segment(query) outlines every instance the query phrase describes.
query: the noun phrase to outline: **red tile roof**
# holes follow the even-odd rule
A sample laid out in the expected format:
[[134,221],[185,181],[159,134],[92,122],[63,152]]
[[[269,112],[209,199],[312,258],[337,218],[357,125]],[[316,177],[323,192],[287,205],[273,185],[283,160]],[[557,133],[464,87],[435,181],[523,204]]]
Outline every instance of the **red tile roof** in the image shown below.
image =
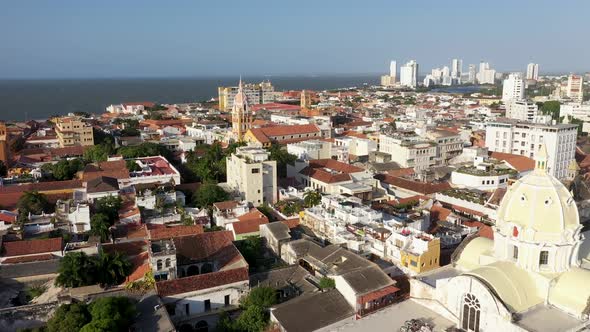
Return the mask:
[[295,227],[299,226],[300,222],[300,219],[298,218],[291,218],[293,219],[288,219],[281,221],[283,223],[289,227],[289,229],[295,228]]
[[496,159],[505,161],[518,171],[520,172],[532,170],[534,169],[535,163],[533,159],[523,156],[514,154],[495,152],[488,152],[489,156]]
[[278,103],[269,103],[265,104],[261,104],[253,105],[251,108],[252,111],[265,110],[273,111],[278,110],[295,111],[299,111],[301,107],[297,105],[286,104]]
[[148,230],[149,234],[151,240],[167,239],[172,238],[184,236],[201,234],[205,232],[202,225],[180,225],[178,226],[169,227],[161,228],[157,228]]
[[363,170],[362,168],[346,163],[331,159],[318,159],[309,161],[309,166],[313,168],[328,168],[328,169],[343,173],[353,173],[362,172]]
[[54,252],[58,252],[62,250],[63,246],[63,242],[61,237],[59,238],[41,239],[7,242],[3,242],[4,252],[3,256],[7,257],[29,255],[37,254]]
[[430,215],[432,219],[432,221],[446,221],[449,216],[452,212],[451,210],[447,209],[440,205],[436,204],[435,204],[431,207],[430,211]]
[[231,224],[236,235],[254,233],[259,231],[260,227],[260,225],[265,224],[269,224],[268,219],[250,219],[248,220],[235,222]]
[[261,212],[257,209],[256,208],[252,208],[249,212],[238,217],[239,222],[242,222],[252,220],[266,220],[266,222],[268,222],[268,218]]
[[230,201],[226,201],[213,203],[213,206],[219,210],[223,211],[224,210],[230,210],[238,206],[239,202],[231,200]]
[[39,255],[26,256],[14,257],[8,258],[3,261],[2,264],[14,264],[32,262],[40,261],[44,261],[54,259],[57,257],[52,254],[41,254]]
[[[254,128],[250,129],[251,133],[255,136],[258,141],[262,143],[268,143],[274,140],[282,143],[286,139],[296,139],[295,135],[315,133],[321,133],[320,129],[314,124],[306,124],[304,125],[283,125],[273,126],[258,128]],[[278,139],[283,136],[294,136],[292,137],[287,137]]]
[[87,182],[99,177],[109,177],[117,179],[129,179],[129,172],[126,166],[125,160],[116,160],[114,161],[108,161],[102,162],[95,164],[89,164],[84,167],[82,175],[82,181]]
[[362,304],[375,300],[379,299],[385,296],[390,294],[394,294],[400,290],[400,289],[392,285],[390,285],[376,291],[361,296],[357,299],[358,304]]
[[239,282],[248,282],[249,280],[248,267],[243,267],[241,268],[203,274],[171,280],[161,281],[156,283],[156,289],[159,296],[168,296],[217,287]]

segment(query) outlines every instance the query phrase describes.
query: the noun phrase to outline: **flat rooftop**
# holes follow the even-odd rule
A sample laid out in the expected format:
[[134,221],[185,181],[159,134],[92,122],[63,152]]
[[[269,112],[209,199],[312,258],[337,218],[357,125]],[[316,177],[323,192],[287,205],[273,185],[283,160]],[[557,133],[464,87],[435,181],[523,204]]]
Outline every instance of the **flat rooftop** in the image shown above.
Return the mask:
[[541,304],[536,306],[524,313],[520,313],[521,317],[516,323],[518,325],[529,331],[557,332],[564,331],[577,331],[586,330],[585,326],[587,326],[588,321],[584,322],[579,320],[574,317],[570,316],[563,311],[548,305]]
[[398,331],[401,326],[408,320],[413,319],[420,319],[434,326],[434,331],[445,331],[447,328],[456,326],[455,324],[431,310],[423,306],[414,300],[410,299],[371,314],[359,320],[345,322],[340,326],[334,326],[334,330],[341,332],[356,332],[379,331]]

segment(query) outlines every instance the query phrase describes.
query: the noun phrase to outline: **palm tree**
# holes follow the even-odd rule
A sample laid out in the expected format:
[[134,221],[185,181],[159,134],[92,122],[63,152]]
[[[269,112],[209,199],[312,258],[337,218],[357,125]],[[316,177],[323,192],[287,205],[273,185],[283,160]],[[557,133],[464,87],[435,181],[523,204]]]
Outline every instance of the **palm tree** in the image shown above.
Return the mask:
[[60,262],[58,270],[59,274],[55,281],[56,285],[68,287],[78,287],[94,284],[95,269],[96,267],[91,258],[87,256],[84,252],[73,252],[71,253],[67,253]]
[[130,273],[131,271],[131,264],[124,256],[117,252],[113,254],[101,253],[97,261],[99,277],[99,283],[106,285],[116,285],[121,284]]
[[320,204],[321,202],[322,194],[315,190],[309,190],[304,193],[304,202],[306,207],[311,207]]
[[109,240],[110,234],[108,216],[101,213],[99,213],[92,216],[91,221],[91,228],[90,233],[99,237],[100,237],[101,242],[105,242]]

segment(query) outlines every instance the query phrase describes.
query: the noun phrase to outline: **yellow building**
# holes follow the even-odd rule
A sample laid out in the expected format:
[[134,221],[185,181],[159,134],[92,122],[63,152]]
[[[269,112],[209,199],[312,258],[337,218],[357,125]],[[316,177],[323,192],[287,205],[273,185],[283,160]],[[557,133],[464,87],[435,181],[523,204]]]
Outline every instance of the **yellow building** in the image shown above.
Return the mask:
[[59,141],[60,147],[77,146],[89,146],[94,145],[93,134],[93,129],[91,125],[87,124],[77,117],[61,117],[53,119],[56,127],[55,128]]
[[301,94],[300,101],[300,105],[302,109],[307,108],[305,109],[310,109],[312,104],[312,95],[310,91],[303,90]]
[[425,235],[425,239],[419,239],[420,241],[424,241],[425,250],[420,252],[416,252],[409,250],[401,250],[401,264],[416,273],[421,273],[440,267],[440,239],[431,237]]

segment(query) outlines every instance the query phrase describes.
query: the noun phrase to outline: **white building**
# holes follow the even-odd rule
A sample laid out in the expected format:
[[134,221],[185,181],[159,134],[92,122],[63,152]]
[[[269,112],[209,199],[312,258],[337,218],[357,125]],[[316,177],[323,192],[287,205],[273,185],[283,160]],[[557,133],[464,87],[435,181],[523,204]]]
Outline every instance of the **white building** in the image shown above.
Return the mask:
[[313,140],[299,142],[287,144],[287,151],[291,154],[297,156],[297,158],[303,160],[322,159],[326,159],[331,158],[331,143],[327,141]]
[[418,65],[415,60],[411,60],[403,66],[400,67],[400,85],[408,87],[415,88],[417,85]]
[[[506,117],[512,119],[524,121],[535,122],[541,122],[549,120],[550,122],[551,116],[542,116],[539,111],[537,104],[530,101],[524,100],[518,100],[514,99],[510,100],[506,103]],[[545,118],[548,117],[548,119]]]
[[504,80],[503,87],[502,102],[506,103],[512,100],[523,100],[525,96],[525,83],[522,77],[522,73],[510,73],[508,78]]
[[411,296],[423,300],[423,304],[453,322],[464,331],[480,332],[503,331],[509,332],[538,331],[580,331],[588,329],[589,323],[587,310],[590,297],[588,254],[587,236],[583,233],[578,210],[573,197],[563,184],[547,172],[547,152],[542,150],[537,153],[535,170],[509,187],[498,209],[496,225],[492,227],[493,239],[481,236],[469,239],[454,253],[453,264],[420,275],[410,281]]
[[472,84],[476,83],[476,67],[474,64],[470,64],[469,66],[468,73],[468,82]]
[[396,61],[391,61],[390,64],[390,72],[389,76],[393,77],[393,78],[394,83],[397,76],[397,66]]
[[426,137],[430,140],[436,143],[436,155],[437,163],[444,165],[447,165],[450,160],[455,157],[462,153],[464,144],[460,134],[448,131],[442,130],[433,130],[426,133]]
[[386,153],[391,155],[391,161],[398,163],[403,168],[413,167],[417,171],[426,170],[436,164],[437,148],[436,144],[432,142],[422,140],[418,137],[411,137],[391,136],[382,134],[380,137],[379,151]]
[[527,66],[526,77],[527,80],[538,80],[539,72],[539,64],[531,63],[530,62]]
[[586,122],[590,121],[590,103],[566,103],[560,105],[560,117],[566,117],[575,118]]
[[266,150],[254,146],[238,147],[236,152],[227,158],[227,182],[228,186],[238,192],[242,199],[251,202],[255,207],[265,203],[272,204],[277,201],[277,168],[276,161],[269,160],[269,154]]
[[583,77],[578,75],[573,75],[573,74],[568,76],[568,79],[566,92],[566,96],[571,99],[578,102],[582,102],[583,100]]
[[569,164],[574,158],[576,146],[577,125],[569,124],[562,124],[552,125],[506,120],[504,121],[496,121],[488,123],[486,127],[486,147],[491,151],[522,155],[527,157],[534,158],[536,152],[541,144],[545,145],[549,153],[548,168],[549,173],[557,178],[562,179],[566,177]]
[[485,62],[481,62],[479,66],[479,70],[476,76],[477,80],[479,84],[494,84],[495,80],[496,72],[496,70],[490,68],[490,67],[489,63]]

